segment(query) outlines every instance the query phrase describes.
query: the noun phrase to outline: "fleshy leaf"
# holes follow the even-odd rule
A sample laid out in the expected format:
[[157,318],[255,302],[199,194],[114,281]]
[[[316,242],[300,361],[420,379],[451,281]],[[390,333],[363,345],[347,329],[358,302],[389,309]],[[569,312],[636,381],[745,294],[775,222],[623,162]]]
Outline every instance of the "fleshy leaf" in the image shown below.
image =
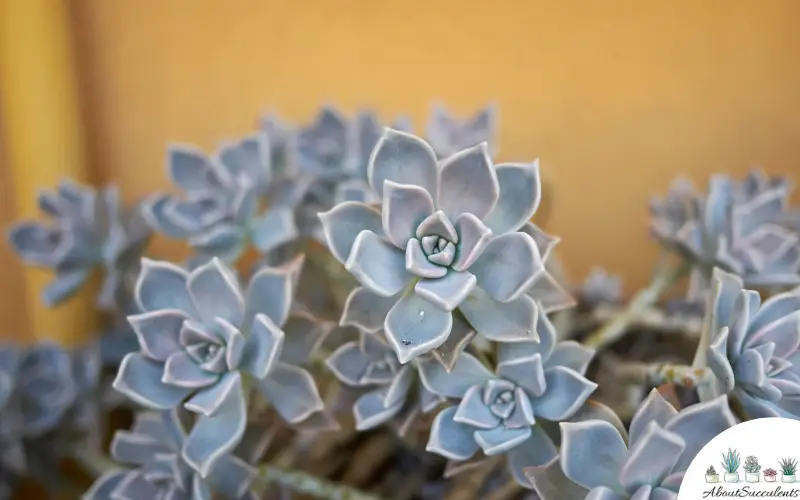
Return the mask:
[[282,363],[278,363],[264,380],[258,381],[258,386],[264,395],[274,407],[284,420],[291,424],[302,421],[311,415],[324,409],[324,405],[313,379],[309,373],[302,368]]
[[161,381],[164,366],[144,357],[138,353],[129,353],[122,361],[116,378],[113,383],[113,387],[136,402],[150,408],[158,410],[164,410],[176,407],[193,389],[164,385]]
[[369,230],[363,230],[356,238],[349,256],[345,265],[346,269],[364,286],[377,294],[386,297],[393,296],[402,290],[410,280],[412,276],[405,270],[405,253]]
[[458,423],[453,420],[456,410],[455,406],[442,410],[436,417],[432,425],[429,440],[426,446],[426,451],[432,452],[453,460],[463,461],[473,456],[479,448],[473,437],[474,429],[470,426]]
[[461,213],[470,213],[482,220],[491,213],[497,202],[499,194],[499,183],[488,150],[487,143],[481,143],[453,155],[441,162],[440,171],[440,183],[439,187],[437,205],[454,221]]
[[203,415],[198,418],[184,445],[182,455],[185,461],[203,477],[207,477],[217,462],[236,447],[244,434],[247,418],[247,412],[246,401],[241,383],[239,374],[234,372],[225,377],[231,380],[229,391],[225,394],[223,399],[216,405],[216,411],[210,416]]
[[401,363],[406,363],[412,358],[429,351],[443,344],[449,335],[453,322],[451,313],[442,310],[416,294],[411,294],[401,297],[389,312],[385,320],[385,332],[387,339],[396,352]]
[[605,486],[617,487],[619,474],[627,456],[627,449],[625,443],[614,426],[607,422],[597,420],[577,423],[560,423],[562,439],[560,464],[564,474],[575,483],[587,489]]

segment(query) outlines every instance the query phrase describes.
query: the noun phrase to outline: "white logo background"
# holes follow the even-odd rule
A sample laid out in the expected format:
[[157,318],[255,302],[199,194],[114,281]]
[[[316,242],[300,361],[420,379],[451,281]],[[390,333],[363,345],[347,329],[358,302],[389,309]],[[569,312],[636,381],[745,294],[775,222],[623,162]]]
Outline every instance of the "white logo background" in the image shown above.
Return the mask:
[[[781,418],[764,418],[741,423],[725,431],[714,438],[700,451],[687,470],[679,492],[678,500],[695,500],[719,498],[800,498],[800,467],[796,473],[797,483],[783,483],[779,460],[786,457],[797,459],[800,464],[800,421]],[[723,478],[725,471],[722,466],[722,456],[729,448],[738,452],[740,456],[739,481],[735,483],[726,483]],[[755,454],[761,466],[758,483],[746,483],[744,465],[746,457]],[[711,484],[706,482],[705,475],[707,468],[713,465],[719,477],[719,482]],[[763,472],[770,467],[778,472],[775,482],[765,482]],[[721,488],[728,495],[714,495],[707,492]],[[776,494],[769,494],[779,488],[780,492]],[[729,494],[739,489],[740,494]]]

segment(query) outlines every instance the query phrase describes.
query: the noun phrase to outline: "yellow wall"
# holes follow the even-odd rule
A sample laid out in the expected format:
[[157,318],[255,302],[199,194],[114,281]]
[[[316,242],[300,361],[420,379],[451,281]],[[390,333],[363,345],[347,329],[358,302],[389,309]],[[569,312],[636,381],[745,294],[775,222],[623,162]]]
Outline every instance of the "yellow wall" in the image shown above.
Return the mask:
[[[166,185],[163,163],[165,144],[171,140],[193,141],[210,148],[221,138],[248,132],[261,111],[272,108],[294,120],[306,120],[321,102],[334,102],[349,112],[362,105],[375,105],[388,116],[407,111],[421,127],[431,99],[441,98],[465,114],[491,98],[501,106],[500,160],[527,160],[538,156],[555,189],[549,230],[563,237],[561,253],[573,275],[581,275],[596,263],[627,276],[629,290],[646,282],[657,252],[646,231],[648,197],[664,190],[673,177],[683,172],[702,182],[713,171],[741,172],[758,163],[772,172],[800,173],[800,2],[793,0],[524,0],[403,2],[383,0],[312,1],[294,0],[159,0],[111,1],[73,1],[92,166],[103,180],[120,182],[129,201]],[[177,247],[158,245],[160,251]]]

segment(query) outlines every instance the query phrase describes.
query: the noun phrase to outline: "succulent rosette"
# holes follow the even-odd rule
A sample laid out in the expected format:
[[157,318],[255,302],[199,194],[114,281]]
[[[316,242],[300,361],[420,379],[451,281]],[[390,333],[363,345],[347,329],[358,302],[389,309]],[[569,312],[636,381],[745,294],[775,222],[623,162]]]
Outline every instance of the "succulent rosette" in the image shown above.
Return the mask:
[[232,450],[241,440],[246,424],[246,400],[242,381],[243,375],[252,377],[254,384],[285,421],[292,424],[301,422],[324,408],[312,376],[304,369],[282,360],[285,334],[282,328],[287,321],[292,303],[293,291],[302,262],[301,257],[280,268],[263,268],[251,277],[246,293],[242,293],[237,276],[218,259],[214,258],[190,272],[169,263],[144,260],[134,296],[142,313],[128,318],[139,339],[141,351],[125,355],[113,386],[141,405],[156,410],[167,410],[181,405],[200,416],[184,444],[183,458],[205,477],[219,457]]
[[692,264],[692,281],[689,292],[691,298],[700,298],[709,288],[712,270],[717,267],[741,276],[747,286],[783,286],[800,284],[800,236],[797,231],[787,227],[781,222],[786,218],[789,187],[784,181],[767,181],[753,175],[741,183],[736,183],[729,176],[715,175],[710,179],[706,196],[697,194],[689,181],[681,180],[674,183],[666,198],[651,202],[651,228],[655,236],[667,247],[679,253]]
[[54,343],[47,342],[34,345],[20,352],[20,358],[16,373],[16,386],[9,402],[9,411],[19,412],[17,416],[22,426],[24,435],[30,437],[38,436],[55,429],[67,415],[80,396],[82,377],[75,377],[73,354]]
[[[370,155],[381,136],[383,128],[376,114],[369,110],[361,110],[352,121],[333,107],[326,106],[321,109],[313,122],[299,129],[293,139],[292,158],[293,163],[308,186],[298,210],[298,223],[301,233],[325,242],[317,214],[345,201],[357,201],[370,204],[380,201],[367,182],[367,169]],[[410,130],[410,124],[404,119],[399,119],[392,125],[403,130]]]
[[419,382],[417,371],[411,364],[401,365],[391,347],[382,340],[380,334],[361,332],[358,341],[346,342],[336,349],[326,361],[326,365],[342,383],[350,387],[365,389],[354,404],[353,409],[357,430],[369,430],[401,415],[405,417],[399,426],[402,434],[406,429],[406,423],[420,412],[424,413],[431,412],[443,399],[432,393]]
[[[183,144],[175,144],[168,147],[167,166],[170,179],[184,194],[183,198],[167,194],[156,194],[145,203],[142,212],[149,225],[156,231],[169,237],[183,239],[200,255],[208,258],[216,256],[228,262],[235,260],[250,242],[260,253],[267,253],[292,240],[298,235],[294,221],[293,208],[279,199],[274,200],[269,209],[263,210],[262,200],[270,194],[273,178],[269,137],[262,133],[257,133],[236,141],[225,142],[213,155],[208,155],[197,147]],[[297,198],[299,194],[293,191],[306,189],[302,183],[285,183],[281,185],[282,196],[287,199]]]
[[116,462],[136,468],[114,468],[98,478],[83,498],[89,500],[145,499],[194,500],[210,500],[214,498],[223,498],[227,500],[254,500],[259,497],[249,489],[257,471],[243,461],[231,455],[225,455],[219,458],[211,474],[206,478],[198,474],[181,456],[187,437],[184,425],[176,411],[165,411],[158,413],[141,412],[137,415],[131,431],[117,431],[111,444],[111,456]]
[[[360,202],[345,202],[320,215],[329,250],[361,284],[347,302],[359,301],[361,308],[377,310],[392,305],[385,315],[384,330],[401,363],[439,347],[447,340],[453,326],[453,313],[457,309],[480,335],[496,341],[535,340],[537,304],[527,293],[547,275],[539,242],[550,248],[552,241],[528,222],[539,204],[540,187],[537,163],[492,165],[485,143],[468,149],[439,162],[430,146],[419,137],[387,128],[369,160],[369,181],[374,191],[381,194],[382,204],[380,210]],[[365,304],[380,296],[374,306]]]
[[87,281],[95,270],[103,271],[103,281],[97,299],[97,305],[104,310],[118,310],[128,297],[126,285],[137,270],[138,261],[149,239],[150,232],[136,210],[122,210],[118,190],[112,186],[98,191],[93,188],[79,185],[69,180],[62,180],[55,192],[41,192],[38,197],[38,205],[41,211],[53,219],[50,224],[33,221],[24,221],[16,224],[9,233],[9,240],[14,249],[27,264],[52,270],[57,277],[42,291],[42,301],[49,307],[54,307],[74,295]]
[[552,462],[526,471],[542,500],[559,500],[565,498],[584,498],[588,500],[676,500],[684,472],[700,450],[713,438],[736,423],[728,407],[727,398],[723,396],[710,401],[690,406],[679,412],[654,389],[634,414],[626,437],[624,430],[606,420],[590,419],[578,422],[562,422],[560,456],[557,464]]
[[758,292],[744,289],[742,278],[716,268],[713,275],[714,291],[695,361],[697,367],[709,367],[715,376],[712,382],[698,388],[701,399],[709,399],[725,393],[738,402],[750,418],[777,417],[800,419],[800,327],[800,289],[774,295],[762,302]]
[[4,344],[0,349],[0,498],[10,498],[17,480],[24,475],[25,469],[24,455],[20,440],[21,421],[19,413],[8,411],[16,385],[19,360],[18,348]]
[[487,143],[492,154],[496,153],[495,143],[497,132],[497,109],[493,104],[477,111],[473,116],[466,118],[455,118],[446,107],[437,103],[431,109],[426,128],[426,138],[440,158],[448,157],[458,152],[485,142]]
[[541,421],[559,422],[570,418],[582,407],[597,385],[585,378],[584,374],[594,352],[573,341],[557,343],[555,329],[544,314],[539,319],[539,343],[527,342],[498,344],[498,362],[494,375],[472,355],[463,353],[449,373],[435,360],[418,360],[421,380],[428,390],[443,397],[460,399],[459,405],[442,410],[434,421],[426,449],[456,461],[468,460],[480,450],[487,456],[502,454],[507,456],[509,469],[521,485],[530,486],[521,469],[546,463],[556,455],[556,447],[541,425]]
[[603,304],[619,304],[622,300],[622,281],[620,276],[609,274],[604,268],[594,268],[586,279],[580,291],[580,298],[582,303],[591,306],[595,306]]

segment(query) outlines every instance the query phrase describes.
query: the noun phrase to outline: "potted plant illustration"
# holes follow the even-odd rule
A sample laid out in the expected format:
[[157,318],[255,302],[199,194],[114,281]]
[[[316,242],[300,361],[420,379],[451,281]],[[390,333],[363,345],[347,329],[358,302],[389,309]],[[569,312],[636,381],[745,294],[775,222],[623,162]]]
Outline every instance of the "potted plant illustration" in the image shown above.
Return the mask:
[[705,476],[706,482],[711,483],[715,483],[719,482],[719,476],[712,464],[707,470]]
[[769,468],[764,470],[763,475],[764,473],[764,478],[766,482],[775,482],[776,480],[777,472],[775,469]]
[[798,464],[797,459],[793,458],[782,458],[779,462],[782,472],[782,482],[787,483],[794,483],[796,479],[795,474]]
[[729,449],[727,453],[723,453],[723,459],[721,464],[725,472],[724,477],[724,481],[730,483],[736,483],[739,479],[738,469],[740,465],[740,457],[739,453],[731,449]]
[[751,455],[746,458],[744,465],[745,475],[745,481],[753,483],[759,482],[760,478],[760,473],[761,467],[756,456]]

